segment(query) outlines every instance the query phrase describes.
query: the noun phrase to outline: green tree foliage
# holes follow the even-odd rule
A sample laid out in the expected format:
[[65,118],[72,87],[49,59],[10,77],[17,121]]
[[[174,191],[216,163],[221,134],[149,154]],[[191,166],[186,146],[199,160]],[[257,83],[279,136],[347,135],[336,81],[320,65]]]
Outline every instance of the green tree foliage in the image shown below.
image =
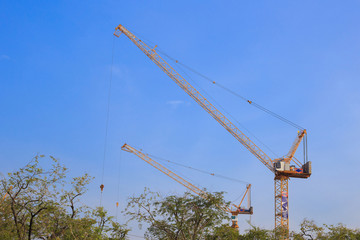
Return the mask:
[[[127,239],[129,229],[113,220],[113,219],[103,207],[92,209],[80,203],[80,198],[86,193],[88,185],[92,179],[88,174],[70,179],[66,176],[68,170],[52,157],[46,158],[42,155],[38,155],[24,167],[8,174],[0,180],[0,239],[19,240],[31,239],[60,240],[86,239],[93,240],[110,240]],[[250,224],[250,228],[241,235],[237,230],[230,227],[230,215],[221,208],[229,204],[224,201],[222,193],[209,194],[206,199],[187,193],[181,196],[173,196],[161,197],[159,193],[152,192],[146,188],[144,193],[139,196],[130,197],[125,213],[132,220],[138,221],[139,225],[146,224],[148,227],[145,234],[145,239],[182,240],[274,240],[279,236],[276,231],[263,229]],[[330,225],[318,225],[312,220],[305,219],[301,224],[299,231],[290,233],[290,239],[297,240],[360,240],[360,230],[347,228],[344,224]]]
[[[181,240],[189,239],[206,240],[275,240],[280,239],[278,231],[263,229],[249,224],[250,228],[246,230],[244,234],[239,234],[239,231],[230,227],[230,219],[227,213],[219,207],[227,204],[223,199],[222,193],[217,193],[206,199],[187,193],[182,196],[175,196],[161,197],[159,193],[153,192],[146,188],[144,193],[139,196],[130,197],[125,213],[130,216],[130,220],[136,220],[140,225],[145,224],[149,226],[145,234],[146,239]],[[350,229],[341,224],[335,225],[326,225],[320,226],[316,225],[314,221],[305,219],[301,224],[299,232],[292,232],[290,235],[292,240],[303,240],[307,239],[320,240],[360,240],[360,231],[356,229]]]
[[[312,220],[305,219],[301,224],[299,232],[292,232],[290,235],[290,239],[295,240],[360,240],[360,230],[356,229],[351,229],[346,227],[342,224],[332,225],[327,225],[319,226]],[[243,240],[275,240],[279,238],[275,230],[268,230],[257,227],[251,225],[251,228],[244,233],[246,234],[240,235],[238,239]]]
[[245,234],[241,235],[238,239],[243,240],[269,240],[276,239],[274,231],[272,231],[264,229],[254,226],[250,224],[251,228],[247,230]]
[[[128,229],[112,220],[104,209],[100,208],[92,210],[85,206],[79,204],[79,199],[87,192],[87,186],[92,178],[87,174],[74,178],[69,182],[66,177],[67,169],[63,166],[53,157],[46,158],[42,155],[37,155],[24,167],[15,172],[9,173],[6,178],[1,179],[0,184],[0,195],[4,196],[0,206],[0,239],[83,239],[125,239]],[[44,160],[44,164],[50,166],[44,170],[40,163],[41,158]]]
[[301,223],[300,228],[300,232],[298,233],[294,233],[292,234],[295,240],[306,239],[326,239],[324,235],[324,228],[322,227],[317,226],[313,220],[308,220],[306,219]]
[[357,230],[350,229],[346,227],[342,224],[337,224],[339,225],[326,225],[324,226],[328,229],[327,238],[332,240],[339,239],[360,240],[360,230],[357,229]]
[[313,220],[309,220],[305,219],[301,224],[299,233],[293,232],[292,236],[294,240],[302,240],[306,239],[315,240],[360,240],[360,230],[356,229],[351,229],[346,227],[342,224],[332,225],[328,225],[324,224],[323,227],[317,225]]
[[229,224],[223,224],[220,226],[218,226],[214,228],[214,231],[206,236],[206,240],[221,240],[225,239],[230,240],[237,240],[241,237],[238,230],[230,227]]
[[216,193],[208,196],[206,200],[198,196],[186,193],[182,196],[170,196],[161,198],[159,194],[145,189],[144,193],[137,197],[130,197],[125,213],[130,216],[132,220],[137,220],[140,224],[145,223],[151,226],[147,229],[146,236],[149,239],[168,239],[177,240],[204,239],[215,229],[220,226],[225,219],[229,220],[228,214],[218,207],[226,204],[223,199],[222,193]]

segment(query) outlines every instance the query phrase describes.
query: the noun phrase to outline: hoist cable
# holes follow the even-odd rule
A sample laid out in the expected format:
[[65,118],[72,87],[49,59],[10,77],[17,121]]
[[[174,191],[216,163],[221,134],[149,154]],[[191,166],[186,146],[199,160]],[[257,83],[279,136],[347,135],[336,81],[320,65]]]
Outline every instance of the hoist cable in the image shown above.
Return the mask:
[[[160,53],[168,58],[172,61],[194,73],[200,76],[211,83],[217,86],[248,103],[253,106],[262,111],[278,119],[291,126],[300,130],[304,130],[304,128],[297,124],[262,106],[253,101],[248,99],[232,90],[220,84],[203,74],[177,60],[170,56],[158,47],[156,51]],[[242,127],[271,152],[276,156],[278,157],[279,156],[266,145],[255,136],[247,129],[242,125],[232,116],[227,112],[217,103],[218,106],[222,109]],[[155,43],[142,36],[142,35],[132,31],[143,39],[143,41],[151,43],[151,45],[157,46]],[[305,143],[304,153],[305,151],[306,153],[304,157],[305,161],[307,161],[307,144]],[[204,91],[211,98],[216,102],[212,97],[203,90],[201,91]],[[306,141],[307,140],[305,136],[304,141]],[[190,78],[186,73],[185,74]],[[197,84],[196,85],[199,87]]]
[[237,205],[236,202],[243,197],[246,191],[246,189],[244,190],[243,191],[237,198],[230,202],[235,203],[235,205]]
[[193,185],[202,190],[205,188],[197,182],[199,181],[197,181],[193,180],[195,179],[190,178],[183,173],[178,170],[173,169],[172,167],[165,163],[163,163],[164,166],[177,175],[189,182]]
[[184,67],[190,71],[200,76],[211,83],[218,86],[219,87],[237,97],[245,101],[251,105],[259,109],[288,124],[300,130],[303,130],[304,128],[281,116],[262,106],[248,99],[228,88],[220,84],[203,74],[188,66],[173,58],[158,48],[158,50],[157,51],[161,53],[170,59],[174,62]]
[[277,154],[268,146],[257,137],[247,128],[242,124],[231,114],[223,107],[209,94],[194,81],[181,67],[178,68],[182,70],[182,71],[193,84],[203,92],[224,112],[231,118],[240,126],[244,129],[254,138],[267,149],[277,157],[279,157],[278,154]]
[[[280,157],[275,152],[258,138],[249,130],[245,127],[235,118],[228,112],[218,103],[217,103],[215,99],[203,89],[193,80],[191,78],[184,70],[180,68],[185,75],[199,88],[210,98],[228,115],[234,120],[253,137],[266,148],[277,157]],[[172,57],[166,53],[158,47],[156,51],[160,53],[168,58],[174,62],[184,67],[200,76],[214,84],[216,84],[216,82],[212,80],[208,77],[202,74],[182,63]],[[157,45],[140,34],[134,31],[131,31],[138,36],[140,36],[143,42],[148,42],[152,45]],[[226,89],[237,96],[246,101],[250,103],[247,99],[225,87],[221,85],[220,86],[225,89]],[[261,106],[257,104],[253,106]],[[282,117],[278,115],[280,118]],[[270,112],[272,111],[267,110]]]
[[[182,178],[189,182],[193,185],[200,189],[204,188],[203,187],[195,181],[192,179],[188,177],[179,171],[175,171],[173,168],[166,164],[163,164],[163,168],[164,167],[171,171]],[[133,147],[137,149],[145,155],[151,159],[150,157],[151,157],[162,160],[161,159],[161,158],[155,156],[147,153],[143,151],[143,149],[139,147],[132,145]],[[141,159],[153,167],[154,167],[153,165],[148,163],[147,161],[142,158],[138,156]],[[158,170],[163,172],[156,167],[155,167]],[[164,160],[167,162],[170,162],[166,160]],[[166,174],[167,173],[164,173],[168,176],[170,176]]]
[[113,70],[114,54],[115,36],[113,38],[112,53],[111,64],[110,75],[108,93],[107,105],[106,122],[105,131],[104,146],[103,161],[102,165],[101,182],[100,189],[101,187],[100,200],[100,206],[102,206],[102,197],[104,185],[104,175],[106,156],[107,144],[108,130],[109,120],[110,106],[111,92],[112,80]]
[[158,157],[153,155],[147,154],[148,156],[152,157],[152,158],[162,162],[161,164],[167,168],[171,171],[189,182],[193,185],[202,190],[211,193],[218,192],[219,190],[224,188],[222,184],[218,184],[220,183],[209,185],[209,183],[205,184],[200,184],[192,178],[187,177],[183,172],[168,165],[171,164],[176,165],[185,168],[189,169],[213,176],[214,177],[220,178],[235,182],[242,184],[248,184],[250,183],[237,179],[228,177],[218,174],[212,172],[208,172],[203,170],[191,167],[183,164]]
[[177,162],[171,161],[167,159],[161,158],[153,155],[147,154],[150,156],[156,159],[161,161],[170,163],[175,165],[182,166],[180,167],[191,169],[202,173],[217,177],[225,179],[232,181],[237,182],[244,184],[249,184],[248,182],[233,178],[232,178],[225,176],[212,172],[210,172],[196,168],[182,164]]
[[[176,162],[166,159],[150,154],[146,153],[139,147],[132,145],[132,146],[140,151],[144,154],[152,159],[159,161],[163,162],[162,163],[161,165],[165,167],[169,170],[182,178],[186,180],[196,187],[207,192],[214,192],[209,188],[205,188],[192,179],[183,174],[182,172],[177,169],[172,169],[174,168],[168,165],[171,164],[186,168],[200,172],[204,174],[208,174],[215,177],[221,178],[235,182],[248,185],[249,183],[238,179],[232,178],[225,176],[212,172],[210,172],[192,167]],[[241,196],[235,199],[239,199],[242,195],[243,196],[246,190],[244,190]],[[216,188],[219,187],[218,185]]]
[[120,150],[120,157],[118,163],[118,175],[117,190],[117,194],[116,211],[116,222],[118,219],[118,212],[120,193],[120,176],[121,176],[120,172],[121,168],[122,156],[122,150]]
[[[303,130],[304,128],[297,124],[289,120],[270,110],[248,99],[228,88],[220,84],[203,74],[190,67],[170,56],[160,49],[158,46],[156,51],[161,53],[165,56],[167,57],[174,62],[186,68],[192,72],[200,76],[211,83],[234,95],[235,96],[245,101],[251,105],[255,107],[284,122],[300,130]],[[141,35],[133,31],[132,31],[146,41],[152,44],[152,45],[156,45],[155,43],[147,39]]]
[[251,189],[250,187],[248,194],[248,208],[252,207],[251,206]]

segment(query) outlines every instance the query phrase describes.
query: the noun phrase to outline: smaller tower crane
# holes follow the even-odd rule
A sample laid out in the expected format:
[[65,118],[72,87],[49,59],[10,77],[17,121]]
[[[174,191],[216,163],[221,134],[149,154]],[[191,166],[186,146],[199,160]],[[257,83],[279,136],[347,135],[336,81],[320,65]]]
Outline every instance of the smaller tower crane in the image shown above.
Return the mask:
[[[143,152],[132,147],[125,143],[121,148],[123,150],[134,154],[149,164],[165,174],[185,187],[194,193],[205,199],[209,198],[208,197],[208,193],[199,188],[186,180],[175,173],[149,157],[149,155]],[[231,227],[237,229],[239,228],[238,223],[238,214],[246,214],[253,215],[253,208],[250,204],[250,192],[251,184],[248,184],[245,193],[242,198],[241,201],[238,205],[232,204],[234,208],[230,208],[226,206],[217,206],[226,212],[231,213],[232,224]],[[246,195],[248,195],[248,208],[240,207]]]

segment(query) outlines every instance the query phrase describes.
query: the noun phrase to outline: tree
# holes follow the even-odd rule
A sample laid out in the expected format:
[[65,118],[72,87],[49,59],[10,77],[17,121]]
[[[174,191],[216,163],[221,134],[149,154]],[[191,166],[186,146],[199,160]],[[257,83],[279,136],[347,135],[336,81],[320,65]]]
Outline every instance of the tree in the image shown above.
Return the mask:
[[8,179],[1,179],[2,190],[2,194],[7,194],[8,196],[5,200],[3,207],[9,206],[14,228],[18,239],[31,239],[35,232],[39,232],[42,230],[40,226],[45,223],[42,216],[47,216],[49,212],[55,209],[57,204],[57,186],[63,184],[66,168],[60,165],[55,158],[51,157],[52,165],[48,172],[39,167],[39,159],[45,157],[42,155],[38,156],[35,156],[33,160],[24,167],[17,171],[8,174]]
[[300,226],[300,233],[296,233],[294,232],[292,233],[293,237],[295,240],[306,239],[312,239],[310,240],[317,239],[325,239],[324,236],[325,238],[324,228],[322,227],[317,226],[313,220],[310,220],[304,219]]
[[102,207],[97,207],[97,208],[93,210],[93,215],[97,220],[98,218],[97,225],[94,229],[97,236],[106,236],[110,235],[109,240],[112,239],[125,239],[129,231],[125,226],[113,221],[114,216],[109,216],[106,210]]
[[[103,209],[96,209],[92,211],[89,207],[79,204],[79,198],[83,196],[87,190],[87,186],[90,182],[92,178],[87,174],[79,177],[72,178],[70,182],[66,176],[67,168],[59,163],[57,159],[51,156],[48,158],[42,155],[37,155],[24,167],[12,173],[8,173],[7,178],[0,179],[0,192],[2,196],[8,195],[1,204],[0,219],[0,239],[82,239],[125,239],[128,231],[124,226],[114,222]],[[43,164],[50,166],[46,169],[43,168],[40,163],[40,159],[49,160]]]
[[215,228],[220,226],[225,219],[230,220],[226,212],[217,206],[225,206],[226,204],[223,199],[222,193],[209,194],[206,200],[201,197],[187,192],[182,196],[169,196],[162,199],[159,194],[146,189],[144,193],[137,197],[130,197],[125,213],[131,217],[131,220],[137,220],[140,224],[145,223],[149,225],[146,233],[147,239],[170,239],[174,240],[205,239],[205,237],[212,233]]
[[360,238],[360,230],[356,229],[355,230],[347,228],[347,227],[340,223],[336,225],[326,225],[325,223],[325,226],[328,230],[327,237],[326,239],[334,240],[338,239],[359,240]]
[[231,240],[237,240],[241,237],[238,230],[233,228],[228,225],[230,224],[222,224],[221,226],[215,227],[215,228],[212,233],[207,235],[206,238],[206,240],[224,240],[222,239]]
[[245,231],[247,232],[241,236],[240,237],[239,239],[242,240],[266,240],[277,239],[273,236],[276,234],[272,231],[260,228],[250,224],[251,228]]
[[356,229],[350,229],[346,227],[340,223],[336,225],[329,225],[323,224],[324,228],[319,226],[312,220],[304,219],[300,226],[300,233],[293,232],[292,235],[294,240],[303,240],[307,239],[314,240],[336,240],[334,239],[355,240],[360,239],[360,230]]

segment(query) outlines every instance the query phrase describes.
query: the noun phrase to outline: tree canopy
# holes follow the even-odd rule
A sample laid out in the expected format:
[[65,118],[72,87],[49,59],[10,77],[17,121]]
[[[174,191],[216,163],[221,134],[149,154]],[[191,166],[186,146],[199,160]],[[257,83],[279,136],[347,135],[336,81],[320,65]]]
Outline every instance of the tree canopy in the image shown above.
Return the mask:
[[[66,176],[67,172],[67,168],[59,163],[57,159],[51,156],[47,158],[43,155],[37,155],[25,166],[16,171],[10,173],[5,177],[1,179],[0,186],[0,193],[3,198],[0,207],[0,239],[101,239],[125,239],[128,229],[116,222],[114,222],[112,217],[108,215],[107,211],[100,207],[93,209],[79,203],[80,198],[86,193],[88,185],[92,179],[88,174],[73,178],[69,180]],[[42,165],[50,166],[44,169]]]
[[[76,239],[103,240],[128,239],[130,229],[124,224],[120,224],[102,207],[92,208],[81,203],[80,200],[87,191],[87,187],[93,178],[86,173],[79,177],[69,178],[67,168],[59,163],[57,159],[51,156],[36,155],[28,164],[16,171],[9,173],[0,180],[0,235],[0,239],[16,239],[20,240],[31,239],[56,240],[61,239],[69,240]],[[128,217],[130,221],[135,221],[141,226],[146,225],[144,239],[183,240],[276,240],[276,231],[264,229],[249,224],[249,228],[242,234],[237,230],[230,227],[230,215],[221,208],[229,204],[223,199],[223,193],[210,193],[204,198],[187,192],[182,195],[173,195],[163,196],[146,188],[142,194],[129,197],[127,207],[123,210],[124,217]],[[329,239],[360,240],[360,230],[349,228],[342,224],[332,225],[318,225],[312,220],[305,219],[301,224],[298,232],[290,232],[290,239],[297,240],[322,240]]]
[[126,214],[131,216],[131,220],[136,220],[140,223],[145,223],[151,226],[147,229],[146,236],[149,239],[197,239],[203,239],[221,225],[224,220],[230,220],[229,216],[222,209],[218,207],[226,204],[221,193],[209,194],[206,199],[196,195],[191,194],[187,192],[182,196],[177,196],[173,195],[161,198],[159,193],[155,193],[145,188],[144,193],[137,197],[133,197],[129,198]]

